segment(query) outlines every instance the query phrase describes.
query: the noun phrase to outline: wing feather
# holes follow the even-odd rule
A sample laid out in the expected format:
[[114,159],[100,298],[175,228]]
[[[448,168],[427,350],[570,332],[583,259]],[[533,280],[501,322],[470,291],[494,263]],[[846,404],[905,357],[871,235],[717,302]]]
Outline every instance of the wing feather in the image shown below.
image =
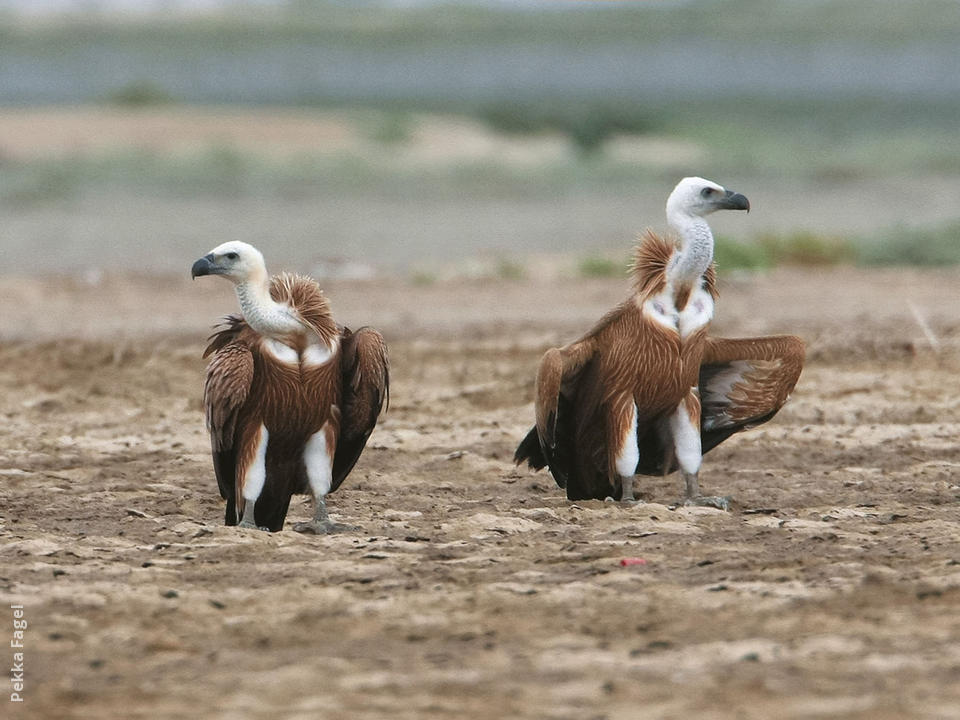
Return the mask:
[[517,448],[514,458],[516,465],[526,461],[531,468],[540,469],[547,466],[559,486],[566,488],[571,474],[576,474],[576,459],[579,407],[578,399],[580,381],[586,369],[590,366],[596,351],[595,330],[583,338],[562,348],[552,348],[544,354],[537,371],[535,405],[536,423]]
[[804,363],[805,347],[801,338],[790,336],[772,336],[759,338],[734,339],[712,338],[707,339],[699,377],[699,385],[702,403],[701,435],[702,449],[705,453],[733,434],[765,422],[773,417],[785,403],[798,381]]
[[373,328],[364,327],[354,332],[346,328],[341,329],[341,369],[343,385],[340,431],[334,456],[332,492],[339,486],[350,472],[361,454],[382,410],[389,405],[389,363],[386,344],[381,334]]
[[237,432],[237,423],[240,411],[247,399],[253,379],[254,369],[253,353],[245,335],[248,331],[244,322],[236,317],[227,318],[227,325],[212,336],[204,357],[214,353],[207,369],[204,391],[204,405],[207,427],[210,433],[214,467],[221,496],[229,501],[235,497],[235,472],[236,462],[234,445]]

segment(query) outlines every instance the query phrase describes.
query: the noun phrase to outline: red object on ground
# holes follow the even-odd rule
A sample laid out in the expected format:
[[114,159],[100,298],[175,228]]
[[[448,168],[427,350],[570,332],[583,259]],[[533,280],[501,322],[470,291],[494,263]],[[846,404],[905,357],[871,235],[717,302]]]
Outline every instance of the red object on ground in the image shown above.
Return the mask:
[[644,558],[640,558],[637,557],[633,558],[624,558],[620,560],[620,566],[625,567],[637,565],[646,565],[648,561]]

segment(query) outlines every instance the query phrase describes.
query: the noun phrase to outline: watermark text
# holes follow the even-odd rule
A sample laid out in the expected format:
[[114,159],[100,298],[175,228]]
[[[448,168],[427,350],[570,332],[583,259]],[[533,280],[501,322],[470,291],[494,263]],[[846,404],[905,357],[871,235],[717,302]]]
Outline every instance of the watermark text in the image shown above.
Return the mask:
[[28,625],[23,605],[14,604],[10,606],[12,612],[13,631],[9,646],[13,651],[10,672],[11,691],[10,696],[10,702],[24,702],[25,676],[24,666],[25,662],[25,636]]

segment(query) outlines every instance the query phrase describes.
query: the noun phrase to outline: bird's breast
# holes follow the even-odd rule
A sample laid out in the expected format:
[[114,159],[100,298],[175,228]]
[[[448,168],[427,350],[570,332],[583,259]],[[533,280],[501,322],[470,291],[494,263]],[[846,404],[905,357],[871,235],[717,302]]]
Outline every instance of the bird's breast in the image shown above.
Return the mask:
[[300,361],[300,353],[296,348],[273,338],[264,338],[262,342],[262,347],[266,356],[274,362],[290,365],[299,365]]
[[681,308],[678,308],[674,295],[671,290],[666,290],[651,297],[644,301],[641,307],[641,312],[644,318],[658,328],[677,334],[681,341],[685,341],[701,329],[706,327],[712,319],[714,310],[714,301],[709,292],[702,288],[696,288],[686,299]]
[[313,368],[327,365],[332,362],[337,355],[340,347],[339,339],[336,338],[328,342],[318,337],[312,339],[304,348],[300,355],[300,360],[302,365],[307,368]]
[[275,340],[265,339],[262,344],[261,360],[256,371],[256,397],[250,399],[259,405],[267,427],[273,433],[280,430],[293,435],[316,432],[329,416],[330,408],[340,402],[341,384],[339,359],[339,344],[325,348],[309,344],[300,350]]
[[673,298],[668,292],[662,292],[644,301],[641,307],[641,312],[644,318],[652,323],[657,327],[673,332],[679,332],[679,321],[680,315],[676,308]]
[[692,293],[685,306],[678,314],[678,331],[682,341],[686,341],[700,330],[705,328],[711,322],[714,311],[714,301],[710,293],[703,289],[697,289]]
[[306,369],[320,368],[331,363],[337,357],[340,346],[338,338],[327,342],[318,337],[307,340],[300,338],[294,338],[291,344],[272,338],[263,338],[262,347],[266,356],[275,363]]

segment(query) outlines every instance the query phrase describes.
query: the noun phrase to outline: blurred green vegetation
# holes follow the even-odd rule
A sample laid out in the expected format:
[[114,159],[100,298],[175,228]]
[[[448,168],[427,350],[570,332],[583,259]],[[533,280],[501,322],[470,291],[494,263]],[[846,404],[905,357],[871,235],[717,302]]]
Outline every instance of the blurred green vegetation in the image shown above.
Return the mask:
[[498,279],[507,280],[523,280],[526,276],[526,269],[523,264],[513,259],[504,257],[497,260],[495,274]]
[[715,238],[714,260],[718,273],[722,274],[733,271],[755,271],[768,269],[773,265],[773,260],[764,246],[751,242],[737,240],[722,235]]
[[917,266],[940,267],[960,264],[960,222],[952,222],[938,227],[922,228],[896,227],[876,234],[856,237],[826,236],[807,231],[780,235],[764,234],[751,241],[740,241],[722,236],[717,238],[714,257],[719,272],[763,270],[779,266],[821,267],[839,265],[878,266]]
[[142,80],[128,83],[118,88],[106,96],[105,103],[125,107],[144,107],[170,104],[175,101],[172,95],[156,82],[148,80]]
[[498,132],[518,134],[531,134],[553,131],[565,134],[580,153],[588,154],[600,151],[605,141],[618,134],[636,135],[662,130],[667,117],[640,106],[636,101],[627,100],[618,102],[608,99],[597,100],[589,102],[572,102],[562,98],[552,97],[533,102],[529,100],[506,100],[482,105],[474,111],[478,118]]
[[826,266],[850,263],[857,259],[858,253],[856,245],[847,238],[825,236],[808,231],[798,231],[784,235],[776,235],[768,234],[762,235],[756,240],[759,247],[763,248],[770,260],[770,265]]
[[897,227],[873,237],[861,241],[858,245],[858,261],[862,264],[870,266],[910,265],[937,267],[960,264],[960,222],[953,222],[940,227],[930,228],[917,228]]
[[[179,197],[304,198],[320,194],[395,198],[416,202],[422,198],[448,197],[456,201],[481,197],[555,199],[559,203],[567,193],[616,193],[627,196],[637,188],[675,179],[674,169],[650,169],[607,158],[584,164],[576,154],[528,167],[514,167],[485,160],[427,167],[351,155],[320,156],[307,154],[277,158],[225,146],[213,146],[195,151],[171,154],[132,149],[22,161],[7,160],[0,178],[0,207],[8,210],[55,206],[91,193],[121,197],[126,193]],[[736,239],[721,234],[716,238],[715,259],[719,272],[760,271],[783,265],[814,267],[847,264],[870,266],[899,265],[942,266],[960,264],[960,220],[931,227],[898,226],[874,233],[843,236],[802,230],[777,234],[767,232]],[[629,259],[595,250],[577,259],[576,272],[580,277],[623,277]],[[499,258],[492,273],[503,279],[522,279],[526,268],[512,257]],[[375,141],[404,143],[392,136]],[[415,278],[416,283],[430,283],[429,276]]]
[[618,260],[608,256],[593,253],[580,259],[578,263],[577,270],[580,277],[598,278],[621,277],[626,275],[629,264],[629,260]]

